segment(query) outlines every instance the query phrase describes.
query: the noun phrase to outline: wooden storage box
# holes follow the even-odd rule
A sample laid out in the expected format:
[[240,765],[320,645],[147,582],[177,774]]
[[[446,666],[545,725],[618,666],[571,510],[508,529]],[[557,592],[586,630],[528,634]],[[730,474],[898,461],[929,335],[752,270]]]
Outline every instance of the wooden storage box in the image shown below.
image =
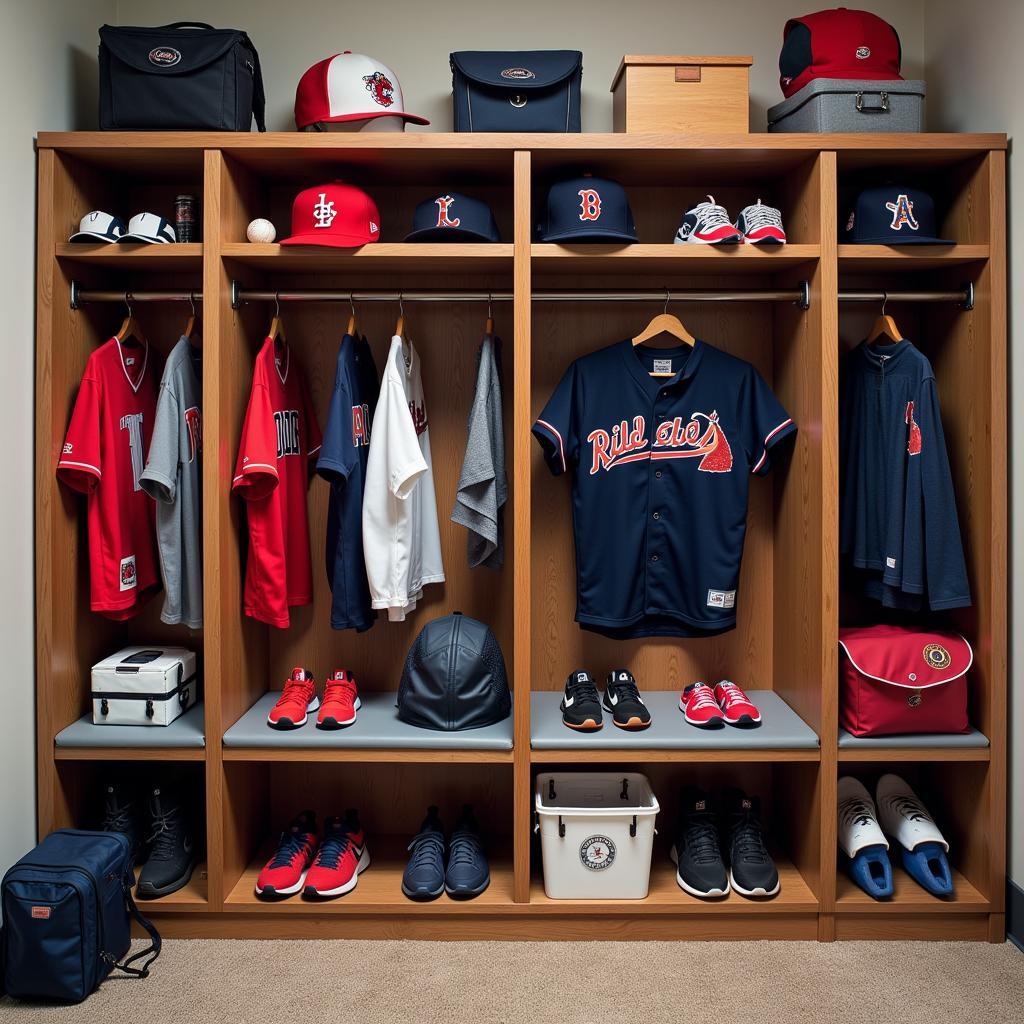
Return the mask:
[[650,132],[749,133],[749,69],[753,62],[752,56],[650,56],[624,55],[612,83],[613,105],[613,127],[615,132]]

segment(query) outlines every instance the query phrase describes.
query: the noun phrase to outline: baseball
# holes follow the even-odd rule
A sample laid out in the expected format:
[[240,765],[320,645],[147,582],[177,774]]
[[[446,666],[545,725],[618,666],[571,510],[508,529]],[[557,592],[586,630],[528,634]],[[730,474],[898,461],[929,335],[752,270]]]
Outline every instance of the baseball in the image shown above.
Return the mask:
[[272,243],[276,237],[276,228],[270,221],[262,218],[256,218],[249,223],[246,233],[249,242],[256,243]]

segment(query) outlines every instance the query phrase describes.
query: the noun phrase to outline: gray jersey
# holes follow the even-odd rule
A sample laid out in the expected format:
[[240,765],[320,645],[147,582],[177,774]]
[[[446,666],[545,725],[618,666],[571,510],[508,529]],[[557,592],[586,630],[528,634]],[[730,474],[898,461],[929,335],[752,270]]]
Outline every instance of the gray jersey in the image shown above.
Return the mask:
[[157,502],[157,532],[162,574],[166,593],[161,619],[167,624],[182,623],[193,629],[202,627],[201,468],[202,429],[201,424],[201,385],[196,369],[198,358],[187,339],[182,336],[168,357],[161,381],[147,463],[140,484]]

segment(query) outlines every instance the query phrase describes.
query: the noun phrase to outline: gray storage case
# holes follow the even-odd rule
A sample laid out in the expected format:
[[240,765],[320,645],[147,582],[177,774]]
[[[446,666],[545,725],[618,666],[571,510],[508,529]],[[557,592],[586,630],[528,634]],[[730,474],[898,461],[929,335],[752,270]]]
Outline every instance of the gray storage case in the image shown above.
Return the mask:
[[786,100],[770,108],[767,113],[769,132],[855,133],[874,132],[919,132],[923,130],[923,111],[926,86],[924,81],[875,81],[819,78],[814,80]]

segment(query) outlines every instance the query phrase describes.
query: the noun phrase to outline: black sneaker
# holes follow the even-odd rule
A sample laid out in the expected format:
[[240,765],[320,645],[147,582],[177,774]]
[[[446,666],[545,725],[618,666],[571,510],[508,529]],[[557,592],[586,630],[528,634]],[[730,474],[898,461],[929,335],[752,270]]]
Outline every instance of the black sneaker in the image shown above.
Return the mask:
[[138,862],[142,851],[142,837],[138,822],[137,806],[129,791],[123,786],[108,784],[105,789],[104,806],[104,814],[99,830],[124,833],[130,840],[133,861]]
[[603,718],[599,694],[595,683],[587,671],[575,671],[567,677],[564,694],[560,706],[563,722],[566,726],[581,731],[596,731],[603,727]]
[[729,853],[731,885],[739,894],[750,897],[772,897],[780,891],[780,882],[777,870],[766,848],[760,818],[760,800],[756,797],[750,797],[738,790],[732,789],[723,793],[723,831]]
[[470,806],[465,805],[459,822],[449,839],[449,855],[444,887],[450,897],[468,899],[478,896],[487,889],[490,879],[488,863],[484,854],[475,817]]
[[196,862],[194,841],[186,826],[185,813],[175,796],[155,787],[150,794],[150,809],[151,827],[147,841],[150,845],[149,855],[139,874],[136,893],[139,898],[156,898],[168,895],[184,887],[191,878]]
[[402,891],[410,899],[422,901],[436,899],[445,889],[445,868],[444,863],[446,848],[444,834],[436,806],[431,806],[419,832],[408,846],[411,856],[403,873]]
[[611,671],[606,680],[606,688],[603,699],[603,708],[613,715],[613,723],[618,727],[629,730],[645,730],[651,723],[651,716],[640,695],[635,679],[628,670],[620,669]]
[[728,895],[729,881],[720,851],[717,818],[711,798],[702,791],[691,787],[685,787],[681,795],[678,837],[670,852],[671,859],[677,866],[676,880],[679,886],[688,893],[701,898],[720,897]]

